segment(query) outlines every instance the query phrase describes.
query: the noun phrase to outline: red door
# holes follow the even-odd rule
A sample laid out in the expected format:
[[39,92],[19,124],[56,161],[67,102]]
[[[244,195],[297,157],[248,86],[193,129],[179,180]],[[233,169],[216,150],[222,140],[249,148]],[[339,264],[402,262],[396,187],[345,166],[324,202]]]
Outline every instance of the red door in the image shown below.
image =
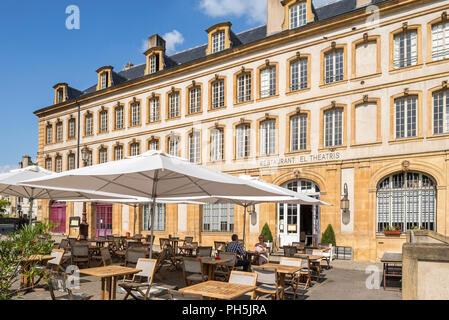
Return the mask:
[[55,225],[55,227],[52,231],[52,232],[57,233],[65,233],[66,231],[66,203],[62,202],[57,202],[59,203],[54,203],[51,205],[50,212],[50,220],[53,225]]
[[112,234],[112,204],[97,204],[96,209],[96,236],[99,237],[104,237]]

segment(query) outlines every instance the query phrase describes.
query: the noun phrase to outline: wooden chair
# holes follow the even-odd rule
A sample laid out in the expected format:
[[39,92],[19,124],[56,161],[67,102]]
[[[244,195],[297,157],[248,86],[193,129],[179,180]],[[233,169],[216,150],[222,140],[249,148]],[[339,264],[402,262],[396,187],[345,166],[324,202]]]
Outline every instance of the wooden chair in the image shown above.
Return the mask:
[[142,247],[140,248],[133,247],[135,248],[131,248],[127,249],[125,257],[125,266],[128,267],[135,267],[139,259],[144,258],[146,258],[146,248]]
[[68,242],[69,242],[69,246],[72,247],[76,244],[77,240],[76,238],[69,238],[71,237],[67,238]]
[[284,256],[287,257],[294,257],[294,256],[297,252],[297,247],[295,246],[285,246],[283,247],[284,251]]
[[160,245],[160,246],[161,252],[163,248],[168,245],[171,245],[171,240],[167,238],[161,238],[159,239]]
[[204,272],[203,263],[202,265],[201,259],[184,257],[182,266],[183,270],[183,275],[185,283],[186,286],[190,286],[193,283],[198,283],[202,282],[207,281],[207,276]]
[[214,273],[215,275],[215,279],[217,280],[228,281],[231,273],[234,269],[237,256],[236,253],[219,251],[219,255],[221,259],[231,259],[231,261],[222,264],[218,264]]
[[330,269],[330,262],[333,261],[333,255],[334,255],[333,251],[334,249],[332,244],[318,244],[319,248],[327,248],[330,250],[321,253],[321,254],[323,258],[327,263],[327,269]]
[[[256,286],[258,276],[256,273],[252,272],[232,271],[230,274],[229,280],[228,282],[232,284],[241,284],[245,285]],[[252,292],[245,294],[245,296],[250,296],[250,300],[254,300],[255,292],[256,291],[252,291]]]
[[64,272],[64,267],[63,269],[62,264],[64,257],[65,250],[63,249],[53,249],[50,255],[54,257],[54,259],[48,261],[47,264],[47,268],[51,270],[52,271],[57,272],[61,271]]
[[112,265],[112,258],[110,254],[110,252],[108,248],[101,248],[100,251],[101,256],[103,265],[105,266],[109,266]]
[[186,236],[184,240],[184,244],[189,244],[193,242],[194,237],[188,236]]
[[75,244],[71,249],[71,264],[77,266],[82,265],[86,265],[88,268],[90,263],[89,249],[88,245],[80,244]]
[[58,247],[58,249],[61,249],[66,250],[69,246],[69,240],[67,239],[62,239]]
[[225,251],[226,249],[227,242],[226,244],[226,242],[218,241],[214,241],[214,248],[216,253],[218,253],[220,251]]
[[[74,294],[71,289],[67,288],[67,274],[63,272],[62,276],[56,276],[52,278],[48,281],[48,285],[50,294],[52,300],[89,300],[94,296],[83,294]],[[59,291],[66,293],[65,295],[61,296],[56,296],[54,292]]]
[[280,264],[282,265],[299,267],[301,270],[293,275],[286,275],[286,283],[289,287],[285,291],[285,293],[290,293],[290,289],[292,289],[293,299],[296,299],[297,291],[299,287],[300,281],[302,276],[306,277],[306,282],[304,288],[305,289],[307,288],[310,282],[310,268],[308,259],[295,258],[285,257],[280,257]]
[[[277,272],[275,268],[262,268],[254,266],[252,269],[257,275],[257,282],[258,288],[257,286],[256,293],[267,294],[271,296],[273,300],[277,300],[279,297],[279,289],[277,277]],[[258,297],[255,299],[259,299],[259,295]]]
[[201,246],[196,249],[197,257],[211,257],[212,253],[212,247],[209,247]]
[[[142,270],[142,271],[134,275],[131,281],[124,281],[118,285],[126,291],[126,295],[123,300],[125,300],[131,295],[134,299],[139,300],[149,300],[151,286],[154,278],[156,267],[157,260],[151,259],[139,258],[135,268]],[[135,281],[139,278],[146,278],[146,282],[141,282]],[[145,292],[143,290],[146,288]]]
[[173,290],[169,290],[168,292],[169,300],[203,300],[203,296],[198,294],[195,294],[185,293]]
[[[317,261],[319,262],[312,261],[310,264],[310,268],[313,276],[314,275],[319,283],[320,280],[321,270],[321,260]],[[322,251],[318,250],[311,249],[307,249],[305,250],[307,255],[311,255],[322,256]]]

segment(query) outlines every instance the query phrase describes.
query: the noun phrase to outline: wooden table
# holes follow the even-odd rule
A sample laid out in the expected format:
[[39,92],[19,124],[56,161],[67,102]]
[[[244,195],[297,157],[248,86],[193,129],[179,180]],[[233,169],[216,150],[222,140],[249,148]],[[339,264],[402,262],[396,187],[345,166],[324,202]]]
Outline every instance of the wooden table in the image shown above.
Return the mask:
[[298,253],[294,255],[294,257],[303,258],[310,258],[308,259],[312,262],[318,262],[322,260],[323,256],[316,255],[312,255],[306,254]]
[[[119,276],[123,276],[135,274],[141,272],[142,270],[131,268],[119,266],[106,266],[104,267],[90,268],[86,269],[82,269],[79,271],[80,273],[101,278],[101,299],[105,301],[105,282],[106,284],[106,294],[108,300],[115,300],[116,298],[117,281]],[[112,297],[111,294],[111,289],[112,291]]]
[[[182,246],[178,246],[179,252],[180,254],[184,254],[189,256],[193,256],[193,251],[197,249],[197,247],[188,245],[184,245]],[[185,253],[188,252],[190,253]]]
[[388,252],[384,252],[383,257],[382,255],[381,261],[383,264],[383,278],[384,290],[388,290],[386,288],[386,281],[387,277],[394,277],[402,279],[402,253],[400,252],[390,252],[386,251]]
[[236,284],[232,284],[227,282],[211,281],[207,281],[188,287],[178,290],[186,293],[197,294],[214,299],[227,300],[232,300],[241,296],[249,292],[253,291],[258,287],[248,285]]
[[31,265],[41,263],[47,262],[54,259],[55,257],[51,255],[33,255],[23,260],[19,263],[21,263],[21,275],[20,290],[27,290],[32,289],[35,285],[33,276],[28,277],[27,273],[30,269]]
[[231,261],[231,259],[217,259],[210,257],[200,257],[202,264],[207,266],[208,270],[208,280],[214,280],[214,275],[215,269],[217,265],[226,263]]
[[301,270],[301,267],[284,265],[269,263],[262,265],[258,267],[265,269],[270,268],[274,268],[279,275],[279,285],[281,290],[280,294],[280,298],[284,300],[285,280],[285,275],[288,274],[292,274],[292,275]]

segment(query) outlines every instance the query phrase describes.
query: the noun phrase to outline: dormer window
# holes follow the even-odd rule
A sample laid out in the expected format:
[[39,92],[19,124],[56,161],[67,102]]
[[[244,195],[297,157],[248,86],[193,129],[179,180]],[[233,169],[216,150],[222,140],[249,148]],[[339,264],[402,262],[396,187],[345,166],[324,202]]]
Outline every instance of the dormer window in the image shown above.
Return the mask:
[[215,52],[223,51],[225,48],[225,32],[223,31],[222,31],[215,33],[212,37],[212,53],[217,53]]
[[230,36],[231,32],[230,28],[232,23],[227,22],[225,23],[221,23],[213,26],[206,31],[208,34],[208,46],[205,54],[213,54],[230,48],[231,46]]
[[154,54],[149,58],[150,60],[150,74],[151,74],[155,73],[159,71],[159,54]]
[[289,9],[290,25],[290,29],[292,29],[305,25],[307,22],[307,13],[306,2],[301,2],[291,6]]
[[66,83],[59,83],[53,87],[55,90],[54,100],[54,104],[58,104],[62,103],[66,101],[68,86]]
[[59,88],[57,91],[57,103],[60,103],[64,101],[64,90],[63,88]]
[[166,43],[163,38],[156,34],[148,38],[148,50],[144,53],[147,59],[146,64],[145,75],[152,74],[160,71],[164,69],[164,58],[166,47]]
[[113,67],[109,66],[105,66],[97,70],[98,78],[97,86],[97,90],[102,90],[112,86],[112,73]]

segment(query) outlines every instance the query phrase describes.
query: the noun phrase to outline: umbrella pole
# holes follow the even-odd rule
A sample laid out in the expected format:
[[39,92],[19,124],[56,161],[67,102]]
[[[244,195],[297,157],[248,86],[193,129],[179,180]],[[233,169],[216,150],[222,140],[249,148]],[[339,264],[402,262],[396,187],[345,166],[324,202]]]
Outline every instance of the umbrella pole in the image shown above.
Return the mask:
[[134,217],[133,232],[134,237],[136,234],[136,216],[137,218],[136,209],[137,205],[136,204],[132,205],[134,206]]
[[244,213],[243,230],[243,246],[245,249],[245,243],[246,227],[246,221],[247,209],[247,205],[244,205]]
[[32,226],[32,216],[33,204],[34,200],[33,198],[29,198],[29,226]]
[[150,247],[150,259],[152,259],[153,252],[154,234],[154,219],[156,207],[156,202],[157,194],[156,196],[158,182],[159,170],[156,170],[153,182],[152,201],[151,222],[151,228]]

